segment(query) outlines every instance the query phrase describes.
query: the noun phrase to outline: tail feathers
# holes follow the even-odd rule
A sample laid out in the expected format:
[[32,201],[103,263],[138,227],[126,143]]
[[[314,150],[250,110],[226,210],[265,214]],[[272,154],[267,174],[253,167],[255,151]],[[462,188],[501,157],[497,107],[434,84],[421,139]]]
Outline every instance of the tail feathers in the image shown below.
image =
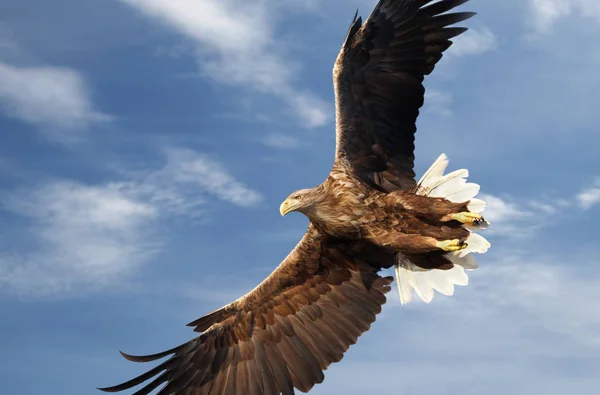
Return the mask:
[[476,198],[471,198],[467,206],[468,210],[475,213],[480,213],[484,211],[486,207],[486,202],[480,199]]
[[[472,253],[485,253],[492,245],[483,237],[469,229],[470,234],[466,241],[468,246],[463,250],[447,253],[442,256],[454,266],[449,270],[433,269],[425,269],[412,263],[409,257],[400,255],[395,268],[397,285],[401,303],[405,304],[411,301],[413,297],[413,290],[424,302],[429,303],[433,298],[435,290],[444,295],[453,295],[455,285],[468,285],[468,277],[465,270],[470,271],[478,268],[478,264]],[[485,210],[486,202],[474,197],[480,192],[480,185],[467,182],[468,170],[460,169],[444,175],[449,160],[445,154],[441,154],[418,182],[414,192],[419,195],[444,198],[452,202],[467,202],[469,211],[479,213]],[[483,228],[478,226],[478,230]]]
[[445,154],[441,154],[436,160],[424,174],[421,178],[417,184],[417,190],[422,187],[424,188],[429,186],[433,180],[443,176],[443,174],[446,169],[449,162],[448,158]]
[[[417,185],[416,194],[425,196],[436,197],[441,197],[453,202],[465,202],[474,198],[479,193],[480,185],[473,183],[467,183],[466,180],[469,174],[468,170],[464,169],[457,170],[445,175],[443,173],[447,166],[448,160],[445,154],[442,154],[429,169],[421,179]],[[483,208],[485,208],[485,202],[477,198],[477,204],[483,203]]]
[[474,256],[470,254],[463,256],[459,256],[458,252],[453,252],[455,253],[446,254],[445,257],[456,266],[458,265],[469,271],[476,270],[479,266],[477,261]]
[[471,253],[485,253],[490,248],[491,244],[483,237],[477,233],[471,232],[469,236],[466,241],[467,246],[464,250],[456,251],[457,257],[464,257]]
[[412,299],[413,295],[413,289],[417,288],[415,274],[416,273],[411,270],[398,265],[396,265],[395,268],[396,282],[400,299],[401,304],[405,304],[409,303]]
[[413,291],[426,303],[430,303],[434,296],[434,290],[444,295],[449,296],[453,295],[455,285],[464,286],[468,284],[468,277],[465,272],[465,268],[456,263],[451,269],[445,270],[426,270],[418,267],[409,262],[404,261],[400,264],[395,266],[396,281],[400,298],[400,301],[402,305],[409,303],[413,297]]

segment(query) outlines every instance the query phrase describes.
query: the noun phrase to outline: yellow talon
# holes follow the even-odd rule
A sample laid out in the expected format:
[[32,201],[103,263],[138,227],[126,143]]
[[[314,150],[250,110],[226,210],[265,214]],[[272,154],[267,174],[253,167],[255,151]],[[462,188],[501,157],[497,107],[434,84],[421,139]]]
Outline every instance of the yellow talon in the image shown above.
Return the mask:
[[450,218],[470,226],[476,227],[477,226],[487,225],[487,221],[478,213],[466,212],[462,212],[458,213],[450,214]]
[[467,247],[467,243],[463,240],[455,239],[451,240],[446,240],[437,242],[437,247],[445,251],[458,251],[466,248]]

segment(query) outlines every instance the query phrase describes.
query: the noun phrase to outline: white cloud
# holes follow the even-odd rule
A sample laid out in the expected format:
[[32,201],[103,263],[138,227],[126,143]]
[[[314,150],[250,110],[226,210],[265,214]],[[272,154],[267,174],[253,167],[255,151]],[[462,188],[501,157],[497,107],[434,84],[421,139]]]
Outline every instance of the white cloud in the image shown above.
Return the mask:
[[492,195],[483,194],[481,198],[485,200],[487,204],[486,209],[486,218],[495,223],[509,222],[532,215],[532,213],[526,211],[519,207],[517,204]]
[[453,39],[454,43],[447,51],[444,55],[455,56],[464,56],[481,54],[487,52],[496,48],[497,42],[496,36],[486,27],[478,29],[476,28],[471,28],[466,32]]
[[272,134],[263,139],[264,144],[275,148],[288,149],[297,147],[299,145],[299,141],[293,137],[281,134]]
[[250,189],[235,179],[217,162],[204,155],[198,154],[191,150],[187,149],[170,149],[167,151],[168,161],[167,166],[160,172],[155,175],[166,177],[176,184],[190,186],[198,187],[221,199],[242,207],[254,206],[262,201],[262,196],[257,192]]
[[562,207],[558,207],[558,202],[550,202],[533,199],[527,201],[523,204],[517,203],[514,198],[507,196],[503,198],[486,194],[481,194],[481,198],[488,202],[483,216],[491,222],[491,227],[485,232],[495,235],[499,235],[509,237],[517,237],[532,236],[535,231],[547,224],[550,217],[556,215]]
[[0,62],[0,106],[7,115],[39,126],[48,127],[55,137],[68,140],[74,138],[73,131],[78,131],[92,122],[108,120],[109,117],[96,111],[90,99],[88,88],[82,76],[77,72],[71,69],[62,67],[17,67]]
[[299,115],[307,122],[309,127],[318,127],[326,124],[330,117],[330,114],[333,113],[333,107],[309,93],[303,92],[296,93],[286,90],[282,92],[286,97],[293,109]]
[[530,0],[530,5],[534,18],[536,33],[548,33],[558,20],[571,16],[576,12],[580,15],[584,17],[596,19],[600,24],[600,2],[593,0]]
[[[535,210],[538,210],[547,214],[553,214],[557,213],[558,209],[555,205],[535,200],[530,200],[528,203],[529,206]],[[557,201],[555,202],[554,202],[557,206],[561,205],[561,201]]]
[[166,165],[161,169],[133,176],[131,180],[94,185],[62,180],[41,185],[38,189],[16,192],[1,201],[3,208],[30,221],[34,245],[25,252],[0,253],[0,289],[24,295],[58,295],[122,284],[120,280],[160,251],[165,239],[159,239],[155,231],[159,221],[175,215],[185,215],[185,219],[200,215],[199,207],[207,203],[209,194],[244,208],[259,203],[263,196],[248,188],[234,178],[217,162],[190,150],[172,149],[168,151]]
[[584,209],[588,209],[600,203],[600,178],[596,180],[593,186],[586,189],[577,195],[576,198],[578,202]]
[[182,0],[163,1],[159,0],[120,0],[135,8],[145,15],[156,19],[198,43],[199,47],[199,63],[203,72],[208,76],[222,83],[248,87],[283,99],[298,116],[310,127],[324,125],[330,118],[330,105],[308,93],[295,90],[292,86],[293,77],[299,67],[280,55],[282,44],[278,43],[272,25],[273,4],[269,1],[249,2],[233,0],[199,0],[194,2]]
[[[584,301],[595,300],[600,296],[600,289],[596,286],[600,272],[589,269],[588,263],[595,267],[598,259],[596,254],[577,256],[573,254],[558,259],[542,253],[533,259],[530,255],[510,255],[489,263],[489,273],[481,278],[482,282],[479,286],[479,293],[486,293],[478,303],[486,305],[500,304],[504,306],[513,306],[523,310],[540,328],[559,334],[568,336],[575,342],[585,345],[600,347],[600,313]],[[573,261],[581,262],[582,266],[578,271],[564,265]]]
[[102,286],[112,279],[127,273],[148,256],[156,246],[148,240],[147,226],[158,214],[156,208],[147,203],[129,197],[110,185],[100,186],[91,186],[68,181],[60,181],[55,183],[46,184],[35,190],[13,195],[5,204],[6,208],[32,221],[34,225],[32,231],[38,246],[33,252],[17,256],[0,255],[0,283],[4,289],[8,288],[18,293],[52,294],[67,292],[78,286]]
[[557,20],[562,17],[569,15],[571,11],[571,4],[570,0],[529,0],[534,14],[535,27],[538,32],[547,32],[555,22]]
[[208,195],[211,195],[225,201],[241,207],[250,207],[258,204],[264,199],[260,193],[249,188],[234,178],[221,164],[205,155],[197,153],[192,150],[180,148],[170,148],[165,151],[167,160],[165,166],[159,170],[135,174],[132,180],[113,184],[118,188],[131,196],[148,201],[157,206],[164,212],[192,217],[200,217],[203,213],[203,207],[211,200]]
[[567,199],[563,198],[548,198],[548,197],[525,200],[519,204],[517,199],[510,196],[499,197],[481,193],[481,198],[488,202],[483,216],[493,224],[487,231],[491,234],[514,237],[533,236],[534,232],[553,221],[568,221],[571,216],[565,217],[565,212],[575,205],[579,205],[584,211],[600,203],[600,177],[592,185],[578,194]]

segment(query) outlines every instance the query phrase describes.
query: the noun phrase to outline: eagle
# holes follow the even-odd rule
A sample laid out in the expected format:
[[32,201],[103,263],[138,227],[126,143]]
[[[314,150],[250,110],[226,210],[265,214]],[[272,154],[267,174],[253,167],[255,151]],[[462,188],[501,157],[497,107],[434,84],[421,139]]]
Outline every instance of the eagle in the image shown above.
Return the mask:
[[281,216],[296,211],[309,218],[310,224],[304,236],[290,253],[266,279],[246,295],[188,324],[200,334],[182,345],[152,355],[138,356],[121,353],[126,359],[136,362],[164,361],[137,377],[118,385],[99,389],[109,392],[122,391],[144,383],[135,395],[148,394],[160,387],[158,395],[292,395],[297,390],[305,392],[324,380],[324,372],[331,363],[340,361],[345,353],[371,325],[384,304],[394,278],[380,275],[381,270],[394,268],[400,301],[407,304],[415,293],[426,302],[430,302],[435,291],[451,296],[455,285],[467,285],[466,271],[478,268],[472,253],[484,253],[491,245],[475,232],[490,225],[481,215],[486,203],[476,197],[480,185],[467,182],[467,169],[444,174],[449,160],[443,153],[417,182],[414,171],[414,138],[417,118],[424,101],[424,76],[430,74],[454,38],[468,29],[453,25],[472,17],[475,13],[450,11],[469,0],[380,0],[364,24],[356,12],[333,68],[336,110],[336,147],[334,165],[327,179],[321,185],[292,193],[280,206]]

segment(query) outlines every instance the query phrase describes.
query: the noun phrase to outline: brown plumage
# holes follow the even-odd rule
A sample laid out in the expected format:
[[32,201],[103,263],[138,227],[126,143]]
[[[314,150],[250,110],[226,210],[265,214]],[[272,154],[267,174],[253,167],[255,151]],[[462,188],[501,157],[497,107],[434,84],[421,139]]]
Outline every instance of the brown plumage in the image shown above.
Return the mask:
[[305,236],[283,262],[256,288],[241,298],[189,324],[201,335],[182,345],[161,353],[145,356],[122,355],[133,362],[147,362],[169,357],[166,361],[138,377],[119,385],[101,390],[114,393],[146,383],[136,394],[147,394],[164,384],[158,394],[198,395],[202,394],[253,395],[294,394],[294,389],[305,392],[324,379],[323,371],[333,362],[341,360],[345,352],[374,321],[386,299],[393,277],[382,277],[377,273],[402,261],[427,269],[449,270],[454,265],[439,242],[458,240],[461,249],[470,232],[452,215],[468,211],[468,202],[456,202],[420,194],[413,169],[415,124],[424,96],[423,80],[433,69],[451,43],[450,39],[467,29],[446,27],[471,17],[472,13],[445,13],[468,0],[442,0],[432,4],[430,0],[381,0],[365,24],[355,17],[334,67],[334,81],[336,97],[337,143],[335,164],[327,180],[319,186],[294,193],[280,206],[281,214],[297,210],[310,218],[311,224]]

